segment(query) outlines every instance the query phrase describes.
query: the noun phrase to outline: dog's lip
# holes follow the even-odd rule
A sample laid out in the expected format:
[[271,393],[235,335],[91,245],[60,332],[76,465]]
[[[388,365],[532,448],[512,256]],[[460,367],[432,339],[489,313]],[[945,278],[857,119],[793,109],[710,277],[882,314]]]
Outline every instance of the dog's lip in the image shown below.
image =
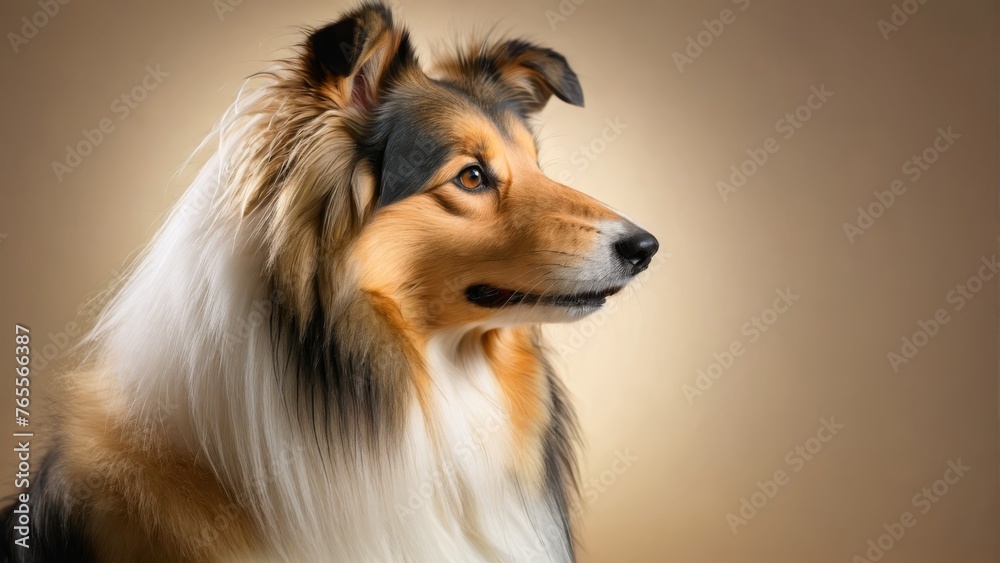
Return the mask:
[[619,292],[624,286],[620,285],[609,287],[603,290],[584,292],[574,294],[538,295],[501,288],[487,284],[477,284],[469,287],[466,291],[466,296],[469,301],[479,306],[489,308],[500,308],[505,306],[523,304],[539,304],[566,307],[598,307],[604,305],[606,298]]

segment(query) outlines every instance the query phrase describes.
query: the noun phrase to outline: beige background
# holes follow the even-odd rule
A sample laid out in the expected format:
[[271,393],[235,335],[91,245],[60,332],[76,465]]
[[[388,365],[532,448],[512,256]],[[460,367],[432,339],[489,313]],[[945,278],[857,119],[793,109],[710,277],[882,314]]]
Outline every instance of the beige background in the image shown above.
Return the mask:
[[[541,117],[546,171],[630,214],[660,238],[662,258],[639,289],[618,300],[610,312],[581,325],[554,330],[562,368],[577,402],[589,447],[582,474],[588,480],[584,521],[585,561],[756,562],[849,562],[908,510],[917,522],[881,559],[887,562],[993,562],[1000,561],[998,503],[997,293],[995,279],[958,312],[946,296],[997,251],[997,8],[993,2],[928,0],[885,40],[877,22],[892,17],[893,0],[808,1],[790,0],[631,2],[562,0],[565,21],[549,20],[558,0],[397,1],[425,57],[434,41],[494,23],[563,51],[581,77],[588,102],[584,110],[554,103]],[[2,46],[4,139],[0,204],[0,317],[6,333],[16,321],[32,327],[36,356],[66,346],[67,324],[151,234],[194,170],[172,176],[231,100],[242,79],[297,39],[295,29],[334,18],[347,2],[243,0],[219,16],[221,1],[71,1],[23,46]],[[866,233],[850,243],[842,227],[898,177],[908,188]],[[724,202],[715,185],[770,136],[780,147],[737,193]],[[897,374],[886,357],[941,307],[950,319]],[[51,165],[106,117],[116,128],[60,182]],[[736,18],[680,72],[672,55],[728,7]],[[781,469],[790,480],[735,534],[726,519]],[[915,183],[901,167],[932,144],[940,126],[961,136]],[[740,328],[773,304],[776,291],[788,288],[800,298],[754,343]],[[690,404],[683,390],[736,340],[745,352]],[[807,101],[812,86],[834,93],[789,140],[775,129],[777,121]],[[972,468],[922,515],[912,497],[943,476],[950,459]],[[111,102],[141,84],[149,64],[169,75],[123,120]],[[844,427],[805,464],[785,458],[816,435],[826,416]],[[0,31],[17,33],[39,6],[30,0],[3,3]],[[628,126],[591,161],[573,153],[596,140],[614,119]],[[11,475],[10,434],[0,440],[0,470]],[[60,363],[37,361],[35,384],[49,379]],[[0,405],[12,409],[12,381],[0,386]],[[33,415],[40,421],[45,410],[37,395]],[[4,414],[0,428],[15,428]]]

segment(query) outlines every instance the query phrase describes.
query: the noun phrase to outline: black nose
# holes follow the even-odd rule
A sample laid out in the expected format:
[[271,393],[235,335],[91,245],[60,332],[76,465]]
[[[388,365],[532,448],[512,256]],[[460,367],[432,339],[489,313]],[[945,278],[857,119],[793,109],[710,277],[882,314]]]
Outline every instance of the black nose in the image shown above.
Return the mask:
[[614,246],[618,254],[624,261],[631,275],[636,275],[646,269],[649,265],[653,256],[658,251],[658,241],[654,236],[643,230],[627,235],[616,242]]

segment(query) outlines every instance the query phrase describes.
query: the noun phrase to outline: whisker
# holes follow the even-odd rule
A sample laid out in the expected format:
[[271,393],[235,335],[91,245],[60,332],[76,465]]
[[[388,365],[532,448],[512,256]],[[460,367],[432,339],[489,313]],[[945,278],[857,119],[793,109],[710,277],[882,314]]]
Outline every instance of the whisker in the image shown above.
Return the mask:
[[503,258],[491,259],[478,259],[473,262],[503,262],[539,253],[552,253],[584,259],[587,257],[585,255],[565,251],[541,249],[537,249],[520,254]]
[[[527,292],[521,291],[527,284],[523,284],[516,289],[513,290],[515,293],[512,293],[510,297],[506,300],[504,304],[499,307],[499,309],[502,309],[508,305],[513,298],[516,292],[517,293],[531,294],[529,292],[539,285],[543,281],[537,281]],[[537,276],[530,281],[538,280],[540,278],[544,277],[544,273]]]
[[[508,281],[508,283],[512,283],[525,276],[541,268],[548,267],[561,267],[566,268],[570,267],[561,264],[545,263],[540,263],[542,264],[537,264],[527,270],[516,276]],[[502,273],[505,271],[502,269],[497,269],[494,273]]]

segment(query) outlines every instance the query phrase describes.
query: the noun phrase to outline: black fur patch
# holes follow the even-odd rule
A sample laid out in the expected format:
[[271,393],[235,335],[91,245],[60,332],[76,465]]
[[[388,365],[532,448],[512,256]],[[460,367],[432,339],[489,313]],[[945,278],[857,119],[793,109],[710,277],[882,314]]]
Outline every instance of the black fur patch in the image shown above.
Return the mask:
[[[380,94],[390,88],[407,70],[419,68],[407,30],[395,28],[391,11],[388,6],[380,2],[366,2],[336,22],[317,29],[306,40],[304,57],[307,83],[313,88],[331,81],[335,82],[351,76],[355,77],[350,99],[365,110],[370,110],[380,98]],[[368,48],[379,39],[380,34],[399,33],[399,43],[397,49],[378,76],[363,74],[360,64]]]
[[310,55],[307,59],[311,76],[320,81],[328,76],[340,77],[349,75],[355,67],[365,38],[363,29],[358,20],[352,17],[348,17],[336,23],[327,26],[318,30],[310,36],[307,44],[310,50]]
[[57,448],[44,457],[41,469],[30,485],[28,508],[30,516],[29,535],[29,550],[13,543],[22,536],[14,530],[20,515],[14,512],[21,503],[17,500],[3,510],[1,514],[3,545],[0,549],[0,561],[12,563],[97,563],[93,548],[86,534],[84,520],[81,515],[72,513],[73,508],[67,501],[70,497],[61,489],[56,475],[59,456]]
[[399,337],[388,332],[382,318],[364,297],[359,296],[341,311],[330,315],[318,309],[303,330],[293,314],[278,300],[273,308],[270,327],[275,361],[274,369],[281,387],[291,386],[297,401],[297,410],[306,416],[313,429],[318,447],[327,449],[334,427],[343,446],[354,449],[363,444],[372,449],[391,447],[401,435],[404,422],[404,406],[409,396],[410,366],[399,347]]
[[389,100],[381,107],[370,124],[365,140],[361,144],[361,156],[370,162],[377,175],[379,205],[386,206],[421,191],[450,155],[452,147],[440,132],[446,125],[447,114],[449,110],[426,99],[420,99],[416,92],[403,91],[391,95]]

